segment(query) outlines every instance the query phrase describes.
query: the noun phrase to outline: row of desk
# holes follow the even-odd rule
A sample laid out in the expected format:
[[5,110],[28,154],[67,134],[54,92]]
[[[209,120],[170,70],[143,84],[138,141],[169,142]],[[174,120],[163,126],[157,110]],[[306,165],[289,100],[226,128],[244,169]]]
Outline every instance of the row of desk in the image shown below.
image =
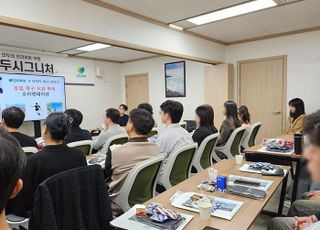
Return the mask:
[[[188,192],[199,192],[197,186],[204,180],[208,179],[208,171],[205,170],[196,174],[190,178],[153,198],[145,203],[145,205],[155,202],[163,204],[166,207],[181,213],[192,215],[193,219],[188,223],[185,229],[195,230],[196,229],[202,229],[207,226],[219,229],[248,229],[253,223],[256,218],[262,211],[279,186],[282,186],[277,216],[281,216],[284,202],[288,176],[288,172],[284,177],[272,176],[263,176],[260,174],[243,172],[239,171],[240,165],[236,165],[234,160],[223,160],[210,167],[218,170],[218,174],[229,175],[236,175],[261,179],[272,180],[273,182],[272,186],[268,190],[266,198],[262,200],[255,200],[248,198],[225,193],[216,191],[212,193],[204,192],[207,195],[245,202],[243,205],[231,221],[219,218],[212,217],[207,221],[200,220],[199,214],[185,210],[180,209],[173,207],[170,203],[170,199],[177,191]],[[269,162],[274,164],[281,165],[289,172],[292,162],[296,162],[296,168],[294,178],[292,200],[296,200],[296,192],[298,184],[298,180],[302,156],[295,154],[280,154],[257,151],[262,148],[261,144],[259,144],[245,150],[246,160],[255,162],[262,161]],[[288,141],[293,141],[293,136],[289,135],[285,135],[278,137]]]

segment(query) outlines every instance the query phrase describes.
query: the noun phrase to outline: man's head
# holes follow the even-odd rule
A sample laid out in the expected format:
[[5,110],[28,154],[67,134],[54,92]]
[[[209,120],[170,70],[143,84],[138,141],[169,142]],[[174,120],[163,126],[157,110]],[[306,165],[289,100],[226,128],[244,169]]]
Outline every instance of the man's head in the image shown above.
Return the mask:
[[183,114],[183,106],[180,102],[172,100],[168,100],[166,101],[160,105],[161,113],[161,117],[162,123],[166,124],[167,125],[174,123],[179,123]]
[[111,125],[117,123],[120,117],[120,114],[118,110],[113,108],[110,108],[106,110],[105,123],[107,125]]
[[25,112],[21,109],[17,107],[10,107],[8,108],[7,108],[2,111],[2,127],[5,129],[17,129],[22,125],[25,118]]
[[153,114],[153,107],[148,103],[142,103],[138,105],[137,108],[144,109],[148,111],[152,116]]
[[68,115],[72,118],[73,122],[72,120],[72,127],[76,128],[79,127],[82,122],[83,118],[83,117],[82,113],[78,110],[74,109],[66,109],[64,113]]
[[304,126],[304,134],[306,134],[309,140],[309,144],[306,148],[304,154],[304,156],[307,161],[309,171],[311,175],[312,179],[315,183],[320,183],[320,129],[320,113],[319,111],[317,112],[306,116]]
[[0,213],[2,213],[6,205],[7,201],[11,198],[13,198],[19,193],[23,186],[23,182],[20,178],[22,172],[26,164],[26,158],[24,153],[16,139],[5,131],[0,128]]
[[128,110],[128,106],[124,104],[122,104],[119,106],[119,110],[120,116],[124,115],[127,111]]
[[130,137],[139,135],[140,136],[144,136],[148,134],[152,129],[153,128],[155,123],[153,117],[152,119],[152,115],[147,111],[148,110],[136,108],[131,111],[129,115],[129,119],[126,128],[127,132]]

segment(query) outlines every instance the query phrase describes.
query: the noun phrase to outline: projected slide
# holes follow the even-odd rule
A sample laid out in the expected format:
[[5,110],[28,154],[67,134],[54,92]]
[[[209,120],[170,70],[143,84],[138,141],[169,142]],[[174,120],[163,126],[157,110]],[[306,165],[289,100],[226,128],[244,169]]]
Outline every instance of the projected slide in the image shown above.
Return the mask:
[[17,74],[8,74],[0,73],[0,108],[1,112],[5,108],[15,106],[20,108],[26,112],[26,121],[38,120],[42,120],[46,118],[49,113],[65,111],[65,82],[64,77],[41,76]]

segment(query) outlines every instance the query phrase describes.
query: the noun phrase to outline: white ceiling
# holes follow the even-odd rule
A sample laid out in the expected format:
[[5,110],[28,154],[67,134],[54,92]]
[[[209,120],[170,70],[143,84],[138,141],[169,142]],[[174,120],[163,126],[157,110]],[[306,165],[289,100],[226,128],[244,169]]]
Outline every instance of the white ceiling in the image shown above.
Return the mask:
[[247,0],[99,0],[121,8],[160,21],[168,24],[169,23],[200,14],[222,8],[239,3],[249,1]]
[[93,42],[86,41],[54,35],[33,31],[19,28],[0,25],[0,45],[27,49],[40,51],[44,51],[56,53],[62,53],[75,55],[85,57],[108,60],[112,61],[123,62],[143,58],[154,56],[154,54],[132,50],[123,48],[115,47],[107,48],[99,50],[89,52],[81,53],[83,51],[76,50],[76,48],[91,44]]
[[[250,39],[270,35],[320,26],[320,0],[304,0],[300,1],[294,0],[274,0],[280,3],[292,3],[285,5],[224,20],[204,25],[191,28],[187,30],[215,39],[227,42],[232,42],[246,39]],[[160,21],[167,24],[204,13],[247,1],[248,0],[160,0],[99,0],[132,12]]]
[[209,24],[192,28],[191,31],[210,37],[212,37],[226,42],[230,42],[239,40],[252,38],[286,32],[291,31],[320,26],[320,0],[306,0],[299,2],[279,7],[276,7],[271,9],[224,20]]
[[150,57],[155,56],[155,54],[143,52],[139,51],[116,47],[109,47],[111,48],[107,48],[80,54],[78,56],[94,58],[109,60],[124,62],[132,60]]

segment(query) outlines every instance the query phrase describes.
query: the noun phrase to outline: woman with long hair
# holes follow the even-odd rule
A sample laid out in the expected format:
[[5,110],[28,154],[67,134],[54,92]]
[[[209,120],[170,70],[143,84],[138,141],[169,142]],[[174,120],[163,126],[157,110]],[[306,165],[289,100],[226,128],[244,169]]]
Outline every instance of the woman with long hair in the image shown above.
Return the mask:
[[195,118],[197,126],[197,128],[194,133],[192,137],[193,139],[198,145],[199,146],[206,137],[210,135],[218,132],[218,131],[214,125],[214,113],[213,108],[209,105],[205,104],[196,108],[195,112],[196,114]]
[[[226,101],[224,104],[223,109],[223,113],[225,117],[225,120],[223,121],[219,131],[220,135],[217,141],[217,146],[221,146],[225,145],[233,131],[237,128],[241,126],[240,122],[238,118],[238,113],[237,104],[233,101]],[[221,158],[226,158],[226,156],[222,153],[217,151],[217,155]]]
[[241,126],[247,128],[251,127],[250,114],[247,107],[244,105],[243,105],[239,107],[238,112],[238,116]]
[[299,98],[295,98],[291,100],[290,100],[288,104],[289,106],[290,112],[289,116],[287,120],[287,124],[284,133],[287,134],[293,134],[297,132],[302,132],[303,130],[303,126],[305,115],[305,106],[303,100]]

